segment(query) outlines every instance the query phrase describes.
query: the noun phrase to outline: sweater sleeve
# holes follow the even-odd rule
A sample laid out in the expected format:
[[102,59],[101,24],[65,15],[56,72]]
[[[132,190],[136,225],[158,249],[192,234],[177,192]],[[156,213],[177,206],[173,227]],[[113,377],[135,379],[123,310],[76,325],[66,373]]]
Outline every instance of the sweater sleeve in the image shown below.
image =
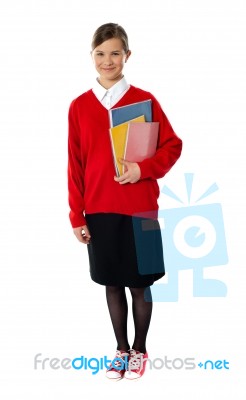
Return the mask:
[[70,209],[69,216],[71,224],[73,228],[82,226],[87,224],[84,215],[84,177],[83,164],[81,158],[80,140],[78,123],[76,120],[76,99],[71,104],[69,108],[68,117],[68,171],[68,200]]
[[181,154],[182,148],[182,142],[180,138],[176,135],[171,125],[161,107],[158,101],[154,97],[152,98],[153,106],[153,121],[159,121],[159,134],[157,150],[154,156],[150,158],[144,160],[138,163],[141,173],[141,179],[151,178],[152,179],[158,179],[163,177],[171,168],[175,163]]

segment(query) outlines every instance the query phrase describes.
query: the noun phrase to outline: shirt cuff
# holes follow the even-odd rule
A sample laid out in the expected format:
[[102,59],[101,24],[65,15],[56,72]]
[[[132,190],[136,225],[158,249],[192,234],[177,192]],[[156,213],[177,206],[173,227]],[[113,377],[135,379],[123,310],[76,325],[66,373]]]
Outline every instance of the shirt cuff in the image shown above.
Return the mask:
[[150,167],[151,160],[147,159],[146,159],[142,161],[137,163],[140,169],[141,175],[140,174],[140,179],[144,179],[151,178],[150,170],[149,166]]
[[71,212],[70,212],[69,216],[72,227],[73,228],[81,227],[82,226],[87,225],[87,224],[86,220],[84,216],[80,214],[81,215],[77,215]]

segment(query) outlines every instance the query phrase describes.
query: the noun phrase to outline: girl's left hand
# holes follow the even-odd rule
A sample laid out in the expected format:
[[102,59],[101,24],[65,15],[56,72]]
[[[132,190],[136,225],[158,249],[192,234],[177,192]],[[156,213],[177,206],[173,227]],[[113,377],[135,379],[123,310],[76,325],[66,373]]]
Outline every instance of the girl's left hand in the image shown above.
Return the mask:
[[135,183],[139,180],[141,175],[141,171],[139,166],[138,164],[134,162],[130,162],[122,159],[118,160],[126,167],[126,172],[122,175],[120,177],[116,177],[115,175],[114,179],[115,181],[120,183],[121,184],[131,183]]

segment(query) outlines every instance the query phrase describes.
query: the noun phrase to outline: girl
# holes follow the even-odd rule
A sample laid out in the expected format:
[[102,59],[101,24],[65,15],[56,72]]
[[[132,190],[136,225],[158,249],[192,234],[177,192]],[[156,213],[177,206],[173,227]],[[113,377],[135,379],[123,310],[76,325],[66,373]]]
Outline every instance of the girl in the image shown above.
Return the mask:
[[[93,36],[91,56],[98,75],[92,88],[72,101],[69,110],[68,164],[68,186],[70,211],[69,216],[74,233],[78,240],[87,245],[91,279],[95,282],[106,287],[106,298],[117,344],[115,359],[106,372],[107,378],[118,379],[124,377],[130,379],[138,378],[143,375],[148,354],[146,348],[146,338],[152,313],[151,284],[165,275],[160,227],[157,221],[159,188],[157,179],[163,177],[175,163],[181,154],[182,142],[175,133],[156,98],[150,93],[128,84],[123,74],[123,67],[131,55],[125,30],[116,23],[108,23],[99,27]],[[130,162],[122,160],[126,173],[116,178],[109,133],[109,109],[143,101],[152,100],[152,121],[159,121],[159,133],[157,150],[154,156],[139,162]],[[127,333],[127,322],[128,306],[125,288],[129,288],[132,298],[132,308],[135,332],[134,343],[130,346]],[[141,228],[136,237],[135,221]],[[140,269],[140,259],[144,260],[144,268]],[[147,231],[147,244],[143,241]]]

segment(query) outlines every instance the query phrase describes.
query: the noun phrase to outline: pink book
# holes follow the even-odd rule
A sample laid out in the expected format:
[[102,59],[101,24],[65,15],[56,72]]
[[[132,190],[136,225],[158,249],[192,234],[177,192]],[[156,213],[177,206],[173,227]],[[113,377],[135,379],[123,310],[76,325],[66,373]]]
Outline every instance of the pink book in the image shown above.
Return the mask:
[[155,154],[157,146],[159,126],[159,122],[130,122],[128,125],[128,129],[126,143],[124,160],[134,162],[139,162],[151,157]]

